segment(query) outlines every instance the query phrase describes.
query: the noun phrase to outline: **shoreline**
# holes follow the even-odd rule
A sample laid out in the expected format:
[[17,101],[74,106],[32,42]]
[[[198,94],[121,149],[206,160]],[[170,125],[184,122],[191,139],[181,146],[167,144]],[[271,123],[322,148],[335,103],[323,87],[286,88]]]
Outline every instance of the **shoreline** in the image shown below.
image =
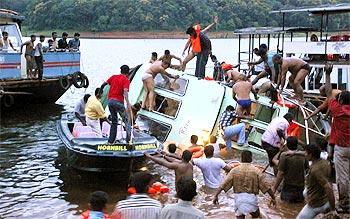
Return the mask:
[[[100,32],[86,31],[66,30],[54,30],[32,31],[24,30],[24,36],[29,36],[32,34],[40,35],[44,35],[47,37],[51,37],[51,31],[57,31],[59,39],[62,32],[66,32],[69,34],[69,38],[73,36],[75,32],[79,32],[81,34],[80,38],[101,39],[187,39],[188,35],[181,31],[174,31],[170,32],[162,31],[148,31],[142,32],[132,31],[128,32],[122,31],[112,31]],[[235,38],[233,31],[221,31],[219,32],[209,32],[208,34],[211,39],[228,38]]]

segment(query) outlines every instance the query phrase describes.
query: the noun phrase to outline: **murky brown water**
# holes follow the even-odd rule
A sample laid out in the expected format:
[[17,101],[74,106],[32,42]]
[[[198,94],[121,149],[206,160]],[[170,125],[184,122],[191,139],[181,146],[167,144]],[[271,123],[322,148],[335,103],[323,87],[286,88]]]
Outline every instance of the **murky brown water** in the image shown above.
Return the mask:
[[[96,190],[106,191],[110,197],[107,209],[109,213],[113,210],[115,203],[126,197],[127,176],[122,174],[95,174],[77,171],[66,166],[66,159],[64,146],[58,137],[56,131],[56,123],[62,112],[73,112],[75,103],[86,93],[90,93],[113,73],[118,71],[120,65],[127,63],[132,67],[149,58],[149,54],[153,51],[161,53],[164,49],[164,45],[176,54],[180,54],[186,40],[82,40],[82,72],[86,73],[90,79],[90,87],[86,90],[70,89],[57,103],[62,105],[44,105],[26,107],[10,112],[2,112],[0,123],[0,218],[78,218],[79,213],[87,209],[87,200],[90,193]],[[212,205],[212,195],[204,193],[200,188],[195,201],[195,206],[204,211],[209,218],[234,218],[232,207],[232,192],[227,195],[222,193],[220,197],[220,206]],[[277,208],[269,208],[269,195],[260,195],[259,199],[262,213],[270,218],[295,218],[303,205],[290,205],[278,201]],[[168,195],[168,202],[174,202],[174,173],[161,166],[148,162],[147,167],[153,173],[158,175],[159,179],[170,186],[172,192]],[[229,63],[235,63],[236,57],[232,57],[232,49],[227,50],[227,45],[237,46],[233,40],[228,39],[224,40],[213,40],[214,53],[223,61],[226,56]],[[203,179],[199,170],[195,168],[195,178],[199,186],[203,185]],[[255,162],[265,165],[266,159],[255,156]],[[140,53],[140,47],[144,49]]]

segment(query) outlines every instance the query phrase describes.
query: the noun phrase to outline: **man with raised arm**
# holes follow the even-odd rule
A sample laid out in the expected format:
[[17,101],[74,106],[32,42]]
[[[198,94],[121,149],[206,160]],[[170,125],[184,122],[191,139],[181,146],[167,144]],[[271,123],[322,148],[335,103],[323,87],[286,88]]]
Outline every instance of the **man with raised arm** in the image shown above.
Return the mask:
[[186,67],[186,64],[196,56],[197,56],[196,68],[195,73],[195,77],[203,79],[205,76],[205,67],[207,63],[209,55],[211,55],[212,49],[211,41],[210,40],[206,34],[208,30],[214,26],[218,22],[218,18],[216,15],[214,18],[214,22],[201,31],[199,25],[192,26],[187,29],[186,33],[190,36],[186,44],[182,55],[184,55],[186,50],[190,47],[192,47],[192,50],[187,56],[184,60],[182,64],[182,71],[184,71]]
[[145,152],[145,157],[153,161],[158,164],[166,167],[175,171],[175,182],[176,186],[178,182],[181,178],[181,177],[185,177],[185,176],[193,178],[193,166],[190,162],[192,157],[192,152],[188,151],[190,150],[185,150],[182,154],[182,160],[180,161],[174,158],[167,157],[166,155],[163,155],[163,158],[155,156],[151,156],[151,155]]
[[178,75],[174,76],[170,74],[165,71],[170,65],[170,63],[166,61],[156,61],[147,69],[142,78],[144,90],[145,90],[144,100],[142,102],[142,109],[146,109],[146,105],[147,106],[149,111],[153,111],[154,110],[155,102],[155,97],[154,88],[155,84],[154,83],[154,79],[159,72],[163,78],[166,82],[168,85],[170,82],[169,77],[171,78],[178,79],[179,77]]
[[[172,54],[171,54],[169,50],[165,50],[164,55],[161,56],[158,60],[162,61],[166,61],[166,62],[170,63],[170,66],[169,67],[173,69],[180,70],[180,69],[182,65],[182,59]],[[177,59],[180,63],[180,65],[175,65],[171,64],[171,61],[173,59]]]
[[298,58],[284,57],[278,54],[277,54],[273,56],[273,63],[279,65],[280,70],[280,74],[278,75],[277,84],[277,89],[281,84],[279,93],[281,93],[284,88],[285,83],[286,79],[286,75],[288,71],[292,74],[289,78],[289,82],[291,85],[294,91],[297,98],[299,98],[300,104],[305,104],[305,102],[303,92],[303,88],[301,84],[305,79],[305,78],[309,73],[311,69],[310,65],[303,60]]
[[[335,97],[337,94],[341,93],[341,90],[336,89],[332,89],[331,81],[330,79],[330,75],[332,71],[333,66],[328,64],[326,64],[324,69],[326,73],[326,77],[325,84],[320,87],[319,90],[319,91],[321,95],[326,97],[326,100],[315,110],[309,115],[306,117],[304,118],[307,120],[313,116],[326,109],[328,109],[328,104],[330,99]],[[331,91],[330,95],[328,98],[326,91]]]

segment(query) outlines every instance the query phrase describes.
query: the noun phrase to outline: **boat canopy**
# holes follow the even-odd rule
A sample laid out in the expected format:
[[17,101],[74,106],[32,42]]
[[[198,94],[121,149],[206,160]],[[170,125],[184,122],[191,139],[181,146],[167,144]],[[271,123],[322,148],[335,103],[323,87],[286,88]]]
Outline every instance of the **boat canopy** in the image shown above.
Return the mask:
[[25,18],[25,17],[20,15],[16,12],[11,10],[3,9],[0,8],[0,20],[13,20],[14,22],[21,23]]
[[307,12],[311,15],[315,15],[332,14],[349,13],[350,11],[350,3],[340,3],[342,4],[330,5],[323,5],[316,7],[302,7],[291,9],[283,9],[269,12],[272,13],[286,13],[303,12]]
[[238,29],[234,31],[234,34],[239,35],[260,35],[277,34],[289,32],[307,32],[318,31],[318,29],[309,27],[247,27],[249,28]]

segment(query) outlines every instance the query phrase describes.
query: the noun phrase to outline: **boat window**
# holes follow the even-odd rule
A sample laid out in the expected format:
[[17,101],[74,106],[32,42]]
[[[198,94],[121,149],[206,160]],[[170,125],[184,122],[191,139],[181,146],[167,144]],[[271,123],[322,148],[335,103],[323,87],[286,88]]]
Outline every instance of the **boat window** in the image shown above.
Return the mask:
[[319,89],[322,85],[321,81],[323,76],[323,68],[318,67],[314,67],[316,68],[313,68],[308,77],[309,89],[310,90],[312,90]]
[[179,110],[181,103],[181,102],[172,98],[161,96],[163,95],[157,94],[156,93],[155,104],[155,110],[154,112],[158,113],[174,118],[176,117],[177,113]]
[[14,24],[2,24],[4,25],[0,25],[0,30],[1,32],[5,31],[8,32],[9,36],[9,38],[14,47],[20,47],[22,43],[21,37],[20,36],[19,31],[16,25]]
[[272,119],[276,109],[270,107],[262,104],[257,104],[256,110],[255,113],[255,119],[258,120],[268,123],[270,123]]
[[157,75],[154,80],[155,80],[155,87],[160,89],[164,89],[172,92],[181,96],[182,96],[185,94],[188,82],[188,80],[181,78],[176,79],[168,78],[170,79],[170,83],[166,83],[161,75],[162,74],[157,74]]
[[136,125],[138,126],[140,130],[145,132],[152,136],[153,136],[159,141],[163,143],[165,141],[171,130],[171,126],[152,119],[146,116],[138,114],[136,121]]

